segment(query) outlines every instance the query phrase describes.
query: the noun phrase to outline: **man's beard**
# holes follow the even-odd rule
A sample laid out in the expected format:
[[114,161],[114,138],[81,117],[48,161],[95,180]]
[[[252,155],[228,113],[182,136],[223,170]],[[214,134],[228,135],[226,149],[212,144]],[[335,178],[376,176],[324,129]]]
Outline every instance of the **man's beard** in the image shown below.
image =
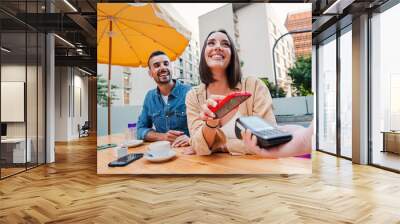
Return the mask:
[[[171,74],[169,70],[162,70],[157,73],[157,77],[155,81],[159,84],[166,84],[170,82],[171,80]],[[166,73],[162,74],[161,73],[166,71]]]

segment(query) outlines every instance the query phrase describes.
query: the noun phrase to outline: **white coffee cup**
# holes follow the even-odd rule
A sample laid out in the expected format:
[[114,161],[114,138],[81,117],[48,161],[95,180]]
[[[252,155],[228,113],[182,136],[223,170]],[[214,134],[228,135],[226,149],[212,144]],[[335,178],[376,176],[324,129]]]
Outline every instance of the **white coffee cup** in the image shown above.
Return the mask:
[[148,146],[148,150],[150,154],[157,157],[164,156],[168,155],[170,150],[171,150],[171,145],[169,141],[159,141],[153,143]]

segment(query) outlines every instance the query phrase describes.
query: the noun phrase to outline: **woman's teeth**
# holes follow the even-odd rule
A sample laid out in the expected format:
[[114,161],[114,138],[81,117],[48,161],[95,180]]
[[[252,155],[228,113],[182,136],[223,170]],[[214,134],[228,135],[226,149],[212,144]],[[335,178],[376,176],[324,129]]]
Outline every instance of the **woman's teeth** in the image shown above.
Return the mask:
[[225,58],[223,56],[219,55],[214,55],[210,58],[219,60]]

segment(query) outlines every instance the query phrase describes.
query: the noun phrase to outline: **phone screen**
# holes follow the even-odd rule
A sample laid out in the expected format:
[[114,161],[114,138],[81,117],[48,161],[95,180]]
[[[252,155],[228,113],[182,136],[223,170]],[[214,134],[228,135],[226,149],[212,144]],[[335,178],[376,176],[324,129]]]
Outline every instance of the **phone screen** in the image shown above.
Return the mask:
[[224,116],[236,107],[240,105],[242,102],[248,98],[248,96],[239,96],[231,99],[231,100],[224,104],[224,106],[216,112],[216,115],[220,118]]
[[132,160],[133,155],[132,157],[131,157],[126,156],[122,157],[115,161],[118,163],[127,163],[131,158]]
[[254,131],[271,130],[275,128],[274,127],[270,125],[266,122],[260,118],[258,117],[246,117],[242,118],[243,119],[247,126],[252,127],[250,128]]

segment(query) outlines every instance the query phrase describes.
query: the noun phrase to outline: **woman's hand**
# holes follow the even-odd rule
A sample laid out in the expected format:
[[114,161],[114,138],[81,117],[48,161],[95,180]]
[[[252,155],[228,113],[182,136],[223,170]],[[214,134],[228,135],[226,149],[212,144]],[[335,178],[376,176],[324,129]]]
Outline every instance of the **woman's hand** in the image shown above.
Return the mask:
[[219,100],[221,100],[225,97],[223,96],[213,95],[204,103],[206,104],[201,105],[200,118],[201,119],[206,122],[207,122],[207,124],[214,127],[219,125],[219,119],[216,119],[216,115],[208,108],[217,106]]
[[313,132],[313,128],[312,126],[305,128],[301,126],[292,125],[280,126],[279,129],[283,131],[290,132],[293,136],[292,140],[286,143],[273,147],[266,149],[260,148],[257,144],[257,140],[256,136],[252,135],[251,130],[242,131],[242,138],[246,146],[248,151],[253,153],[261,157],[270,158],[276,158],[298,156],[312,153],[311,152],[311,140]]
[[173,142],[171,146],[174,147],[185,147],[190,145],[190,138],[186,135],[182,135],[178,137],[177,137],[174,142]]

